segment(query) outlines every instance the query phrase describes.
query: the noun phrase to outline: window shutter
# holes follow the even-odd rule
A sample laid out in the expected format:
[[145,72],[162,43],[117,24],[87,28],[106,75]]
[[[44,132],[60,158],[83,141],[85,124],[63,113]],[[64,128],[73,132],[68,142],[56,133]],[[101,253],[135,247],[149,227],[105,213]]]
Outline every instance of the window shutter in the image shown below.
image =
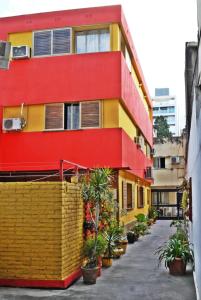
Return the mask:
[[40,56],[47,55],[51,55],[51,31],[42,31],[40,32],[34,32],[34,56]]
[[135,185],[132,185],[132,208],[136,207],[135,206]]
[[81,105],[81,127],[84,128],[93,128],[100,127],[100,106],[99,102],[82,102]]
[[60,104],[52,104],[46,105],[45,118],[45,128],[46,130],[55,129],[63,129],[64,127],[64,105],[59,103]]
[[125,181],[122,181],[122,194],[123,200],[122,198],[123,208],[126,209],[127,207],[127,185]]
[[71,53],[71,29],[69,28],[63,28],[65,29],[61,29],[53,30],[53,54]]

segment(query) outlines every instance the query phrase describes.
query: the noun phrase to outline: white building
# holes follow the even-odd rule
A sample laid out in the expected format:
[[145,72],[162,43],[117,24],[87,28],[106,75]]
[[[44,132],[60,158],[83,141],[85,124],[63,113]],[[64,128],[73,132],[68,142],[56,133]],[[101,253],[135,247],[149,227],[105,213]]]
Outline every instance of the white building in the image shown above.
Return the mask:
[[189,214],[191,234],[191,238],[194,248],[195,267],[194,276],[197,295],[197,299],[201,299],[201,201],[200,197],[201,193],[201,178],[200,174],[201,166],[201,0],[197,0],[198,16],[198,40],[195,42],[186,42],[185,77],[186,99],[186,126],[187,140],[186,159],[187,163],[186,170],[186,177],[189,183],[189,208],[190,214]]
[[169,88],[156,88],[155,91],[155,97],[151,100],[153,100],[153,119],[154,123],[157,116],[164,116],[167,121],[169,128],[173,135],[173,136],[177,136],[178,134],[177,114],[176,101],[176,97],[174,96],[170,96],[169,93]]

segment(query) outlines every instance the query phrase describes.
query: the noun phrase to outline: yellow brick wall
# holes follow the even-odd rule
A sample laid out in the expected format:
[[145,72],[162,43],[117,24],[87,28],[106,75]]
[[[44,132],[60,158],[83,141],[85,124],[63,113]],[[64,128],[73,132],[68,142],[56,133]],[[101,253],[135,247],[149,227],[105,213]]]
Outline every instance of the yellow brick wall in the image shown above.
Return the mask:
[[[68,243],[69,248],[73,249],[79,245],[81,247],[82,238],[81,237],[82,228],[77,225],[71,218],[71,230],[66,236],[63,229],[67,218],[74,214],[75,210],[72,206],[72,198],[76,203],[80,203],[79,210],[80,223],[84,222],[81,211],[82,201],[78,193],[72,197],[68,197],[68,193],[72,196],[71,190],[75,190],[74,184],[64,184],[61,182],[53,182],[27,183],[23,182],[21,183],[0,183],[0,278],[7,279],[47,280],[59,280],[63,279],[63,266],[65,262],[66,275],[72,273],[74,266],[78,266],[80,262],[76,262],[77,256],[72,255],[71,258],[64,256],[63,247]],[[81,240],[79,242],[74,236]]]
[[83,201],[81,197],[81,192],[78,184],[68,183],[63,183],[62,212],[62,217],[63,221],[62,224],[62,279],[64,279],[80,267],[82,262],[83,233],[83,217],[84,219],[83,210]]

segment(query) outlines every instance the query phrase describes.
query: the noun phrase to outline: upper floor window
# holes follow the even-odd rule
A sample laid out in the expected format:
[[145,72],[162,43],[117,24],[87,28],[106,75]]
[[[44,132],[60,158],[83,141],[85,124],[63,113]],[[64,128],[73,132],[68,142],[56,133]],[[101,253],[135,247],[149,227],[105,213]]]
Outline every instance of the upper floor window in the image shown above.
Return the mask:
[[100,101],[88,101],[90,102],[72,103],[67,103],[65,104],[61,103],[53,104],[49,104],[45,105],[45,130],[62,130],[64,129],[69,130],[73,130],[83,128],[100,128]]
[[78,32],[75,33],[76,47],[76,53],[84,53],[101,52],[110,51],[110,34],[108,29],[102,29],[100,30],[89,30]]
[[55,29],[51,30],[39,31],[34,32],[34,56],[44,56],[55,55],[66,54],[71,52],[71,28],[63,28],[61,29]]
[[154,157],[154,168],[159,169],[164,169],[165,167],[165,157]]

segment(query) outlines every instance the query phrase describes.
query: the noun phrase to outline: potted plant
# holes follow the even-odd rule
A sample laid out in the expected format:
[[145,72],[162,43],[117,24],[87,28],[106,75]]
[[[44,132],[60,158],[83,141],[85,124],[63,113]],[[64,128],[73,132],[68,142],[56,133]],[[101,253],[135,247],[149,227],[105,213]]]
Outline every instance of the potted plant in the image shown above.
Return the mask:
[[85,258],[85,262],[81,268],[83,276],[83,279],[84,283],[88,284],[92,284],[96,283],[96,279],[98,275],[99,271],[98,260],[100,256],[104,253],[106,246],[106,242],[102,235],[98,234],[96,241],[94,237],[92,237],[87,239],[84,244],[84,248],[83,250]]
[[[102,263],[104,267],[110,267],[112,264],[112,260],[113,256],[117,255],[116,251],[115,250],[117,241],[119,240],[121,236],[122,228],[117,224],[115,220],[113,220],[109,225],[107,229],[103,234],[106,241],[107,247],[106,245],[106,250],[102,259]],[[122,250],[121,251],[122,253]]]
[[153,223],[155,223],[158,217],[158,212],[156,208],[152,207],[149,209],[148,215],[149,219],[153,220]]
[[163,246],[159,247],[155,253],[159,255],[159,262],[160,264],[163,260],[166,268],[169,268],[169,273],[172,275],[184,275],[186,271],[186,265],[189,261],[193,262],[193,251],[190,246],[189,243],[185,243],[181,240],[174,237],[170,239]]
[[127,232],[127,237],[128,243],[132,244],[133,243],[138,240],[138,238],[139,236],[135,233],[136,232],[131,230]]
[[136,234],[140,236],[140,235],[144,235],[148,233],[148,227],[146,223],[142,222],[136,222],[133,228],[133,230]]
[[[82,196],[85,202],[88,203],[89,211],[91,219],[94,225],[94,234],[92,238],[87,240],[84,246],[84,253],[87,258],[87,262],[83,265],[82,269],[84,282],[89,284],[96,283],[97,272],[98,268],[98,260],[97,258],[100,253],[99,248],[102,249],[103,244],[103,240],[99,233],[99,227],[100,213],[101,207],[103,202],[112,200],[110,188],[112,178],[110,169],[95,169],[92,173],[83,180],[82,187]],[[86,278],[87,274],[92,274]]]

